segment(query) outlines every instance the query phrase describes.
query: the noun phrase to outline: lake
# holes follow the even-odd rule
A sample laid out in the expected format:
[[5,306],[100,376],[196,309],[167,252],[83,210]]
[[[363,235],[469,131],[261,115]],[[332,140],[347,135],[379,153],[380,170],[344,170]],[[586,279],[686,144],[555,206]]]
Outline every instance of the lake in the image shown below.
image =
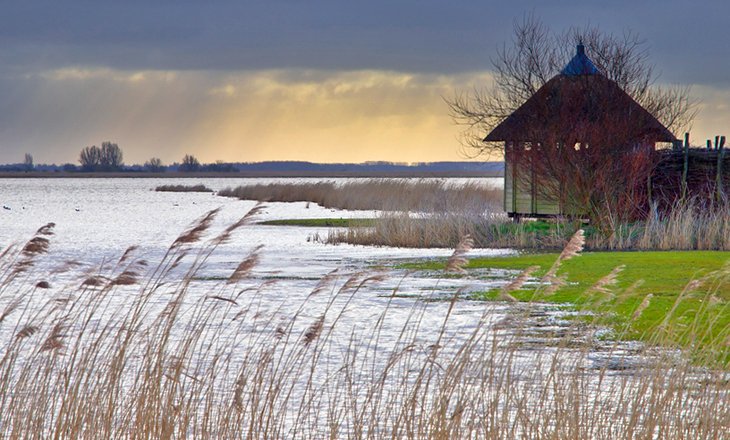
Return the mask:
[[[260,225],[257,221],[296,218],[372,218],[378,212],[333,210],[306,203],[266,203],[253,222],[233,231],[229,240],[211,249],[211,241],[256,206],[257,202],[223,198],[210,193],[154,192],[156,185],[203,184],[215,190],[248,183],[319,181],[324,179],[0,179],[0,247],[24,243],[45,223],[56,223],[48,254],[37,255],[25,271],[0,290],[0,310],[11,310],[18,294],[24,302],[20,312],[9,313],[0,329],[0,345],[8,347],[33,316],[48,314],[48,323],[63,322],[66,336],[126,326],[119,319],[135,307],[141,287],[122,283],[107,292],[93,283],[111,283],[129,263],[150,293],[146,317],[164,316],[172,303],[181,306],[169,339],[172,345],[188,338],[191,327],[201,332],[188,362],[190,380],[201,380],[201,373],[213,367],[218,352],[228,364],[245,371],[251,355],[255,364],[263,359],[254,355],[282,337],[300,342],[285,344],[278,354],[289,369],[284,378],[291,383],[291,393],[282,404],[286,415],[281,421],[284,431],[300,426],[302,410],[287,402],[307,402],[313,392],[317,402],[305,408],[325,420],[351,400],[359,402],[371,393],[374,379],[383,376],[378,392],[382,402],[397,406],[403,391],[417,385],[418,369],[427,367],[435,382],[460,353],[465,340],[472,340],[456,394],[475,403],[474,408],[486,408],[492,392],[506,415],[514,403],[502,389],[504,379],[512,391],[526,394],[519,404],[542,415],[543,403],[565,398],[554,378],[567,377],[566,389],[579,383],[585,406],[604,399],[610,401],[633,385],[626,366],[640,366],[644,358],[637,344],[602,340],[600,332],[585,326],[574,327],[565,318],[576,313],[546,304],[523,305],[468,300],[470,292],[500,287],[516,273],[488,271],[457,278],[438,272],[409,272],[394,265],[408,259],[447,258],[453,250],[327,245],[312,239],[316,234],[327,235],[327,228]],[[171,250],[175,262],[170,261],[170,245],[197,219],[214,209],[220,209],[202,239]],[[87,322],[70,319],[73,304],[95,304],[100,301],[100,312]],[[308,374],[293,361],[321,334],[323,342],[315,358],[302,357],[313,366]],[[145,360],[143,343],[129,360],[125,387],[133,387],[137,369]],[[516,253],[509,249],[472,249],[467,256],[496,256]],[[226,376],[224,368],[211,383],[224,390],[233,390],[234,378]],[[242,280],[226,282],[253,254],[258,255]],[[328,429],[324,422],[308,421],[309,433],[318,436]],[[41,292],[33,286],[41,279],[51,286]],[[480,179],[484,185],[501,185],[501,179]],[[425,395],[422,405],[435,405],[435,396]],[[33,353],[20,351],[17,366]],[[350,424],[339,427],[339,434],[352,432]],[[247,391],[249,402],[258,399],[256,391]],[[203,326],[196,324],[202,312],[207,313]],[[119,258],[133,245],[131,253],[122,263]],[[602,368],[612,362],[620,368]],[[206,308],[211,301],[221,307]],[[385,371],[397,367],[386,379]],[[213,397],[226,401],[225,393]],[[468,179],[449,179],[456,184]]]
[[[139,245],[145,253],[160,253],[195,219],[214,208],[222,208],[216,227],[220,229],[237,220],[254,206],[255,202],[242,201],[216,196],[209,193],[181,193],[155,192],[154,188],[160,185],[188,185],[201,183],[214,190],[248,184],[283,182],[342,181],[346,179],[238,179],[234,178],[190,179],[151,179],[141,178],[119,179],[0,179],[0,204],[7,208],[0,211],[0,246],[5,246],[14,241],[27,239],[39,227],[49,222],[57,224],[53,247],[57,255],[67,257],[110,257],[132,245]],[[380,257],[441,256],[450,254],[447,250],[413,250],[353,247],[345,245],[333,247],[310,242],[306,238],[323,229],[254,226],[247,229],[246,233],[234,238],[237,247],[252,247],[263,243],[267,248],[267,254],[277,254],[282,250],[296,261],[303,256],[328,259],[359,257],[365,258]],[[323,209],[313,204],[297,203],[268,203],[266,209],[256,220],[267,220],[293,218],[337,218],[372,217],[376,213]],[[481,179],[447,179],[455,184],[471,181],[479,181],[492,186],[502,185],[502,178]],[[292,251],[302,250],[301,254],[293,255]]]
[[[152,267],[162,259],[172,242],[194,221],[213,209],[221,208],[207,235],[210,239],[248,213],[258,203],[216,196],[210,193],[157,192],[153,189],[162,184],[188,185],[201,183],[214,190],[250,183],[331,181],[342,182],[346,179],[83,179],[0,179],[0,202],[5,208],[0,211],[0,246],[23,242],[31,237],[38,228],[49,222],[55,223],[55,234],[51,239],[50,252],[37,260],[35,271],[54,273],[57,267],[65,262],[80,263],[79,268],[72,272],[54,274],[49,281],[59,292],[78,282],[78,277],[100,266],[117,260],[128,247],[135,246],[134,257],[149,261]],[[192,291],[201,297],[233,272],[238,264],[253,250],[260,246],[259,259],[247,281],[252,285],[274,280],[262,292],[271,294],[271,303],[262,305],[263,310],[284,316],[291,315],[323,277],[334,270],[340,271],[341,282],[351,275],[381,265],[409,259],[447,257],[453,252],[449,249],[416,249],[323,244],[311,238],[316,235],[326,236],[328,228],[260,225],[258,221],[293,218],[341,218],[374,217],[378,212],[333,210],[302,202],[298,203],[266,203],[262,212],[254,218],[254,222],[236,231],[228,242],[218,247],[198,273]],[[410,312],[411,297],[428,296],[445,297],[460,289],[464,292],[485,290],[504,283],[504,279],[489,277],[481,279],[446,279],[437,281],[441,274],[413,274],[404,278],[405,271],[391,270],[385,280],[364,290],[368,294],[358,295],[349,305],[352,315],[349,325],[364,326],[379,313],[396,287],[404,315]],[[485,304],[472,302],[460,302],[456,321],[472,328],[470,312],[481,317]],[[514,251],[500,249],[474,249],[469,254],[482,256],[510,254]],[[449,179],[455,184],[476,180],[485,185],[499,185],[502,179]],[[442,316],[446,305],[437,302],[430,305],[435,320]],[[506,305],[490,305],[502,310]]]

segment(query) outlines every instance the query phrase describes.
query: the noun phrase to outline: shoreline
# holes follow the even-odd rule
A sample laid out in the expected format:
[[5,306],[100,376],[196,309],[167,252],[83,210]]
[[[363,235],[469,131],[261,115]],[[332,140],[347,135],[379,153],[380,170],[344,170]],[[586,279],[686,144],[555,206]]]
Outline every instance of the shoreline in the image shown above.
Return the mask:
[[120,172],[0,172],[0,179],[19,178],[179,178],[309,178],[329,177],[334,178],[498,178],[503,177],[503,172],[480,172],[458,171],[436,172],[311,172],[289,171],[267,172],[164,172],[157,173],[146,172],[124,171]]

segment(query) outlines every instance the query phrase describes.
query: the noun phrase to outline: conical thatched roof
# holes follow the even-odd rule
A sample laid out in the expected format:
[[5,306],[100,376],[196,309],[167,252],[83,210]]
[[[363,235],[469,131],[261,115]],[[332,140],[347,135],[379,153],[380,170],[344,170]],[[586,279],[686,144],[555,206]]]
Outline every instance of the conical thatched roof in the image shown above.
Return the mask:
[[559,74],[550,80],[514,112],[492,130],[483,141],[526,141],[541,142],[549,140],[561,141],[567,139],[580,140],[581,134],[595,129],[618,130],[622,132],[621,138],[649,142],[670,142],[676,140],[675,136],[653,116],[635,101],[614,82],[602,74],[584,53],[583,46],[579,45],[576,55]]

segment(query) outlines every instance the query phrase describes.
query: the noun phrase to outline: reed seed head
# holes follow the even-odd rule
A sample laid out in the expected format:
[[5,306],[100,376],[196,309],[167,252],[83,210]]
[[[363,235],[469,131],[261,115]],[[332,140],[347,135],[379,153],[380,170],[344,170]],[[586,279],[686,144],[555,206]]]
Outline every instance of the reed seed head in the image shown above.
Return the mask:
[[207,213],[195,222],[194,222],[192,226],[178,237],[172,244],[171,248],[176,248],[184,244],[188,244],[197,242],[201,239],[203,234],[209,229],[218,213],[220,212],[220,208],[216,208]]
[[138,278],[139,274],[130,270],[126,270],[111,281],[111,285],[132,285],[137,283]]
[[539,269],[539,266],[530,266],[519,274],[516,278],[502,288],[501,291],[502,294],[508,294],[516,290],[519,290],[524,284],[532,275],[536,271]]
[[646,296],[638,307],[632,315],[632,321],[634,321],[638,319],[642,314],[649,306],[652,298],[653,298],[653,294],[649,293],[651,294],[646,295]]
[[447,261],[445,271],[448,272],[464,274],[467,271],[463,268],[468,264],[468,260],[465,255],[473,248],[474,242],[470,235],[463,236],[452,254]]
[[613,286],[617,283],[618,279],[618,275],[625,269],[625,265],[619,265],[613,269],[610,273],[598,280],[592,287],[588,289],[588,292],[600,292],[606,294],[610,294],[611,292],[608,286]]
[[227,281],[228,284],[233,284],[239,282],[239,281],[248,277],[253,269],[258,265],[260,258],[259,252],[263,247],[263,245],[259,245],[240,263],[229,277]]
[[322,315],[313,323],[310,326],[305,332],[303,342],[305,346],[309,345],[319,337],[322,331],[324,322],[324,315]]
[[20,329],[16,335],[16,338],[21,339],[32,336],[34,334],[39,330],[38,327],[31,325],[26,325]]

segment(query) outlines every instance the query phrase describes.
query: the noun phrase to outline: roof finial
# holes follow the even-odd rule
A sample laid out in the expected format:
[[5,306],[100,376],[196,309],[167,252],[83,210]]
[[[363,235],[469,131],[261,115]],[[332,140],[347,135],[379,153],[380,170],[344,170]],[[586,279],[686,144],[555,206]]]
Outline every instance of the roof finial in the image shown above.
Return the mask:
[[561,72],[564,75],[570,76],[583,75],[591,75],[599,73],[599,71],[585,53],[585,47],[581,38],[576,48],[577,53],[570,61]]

